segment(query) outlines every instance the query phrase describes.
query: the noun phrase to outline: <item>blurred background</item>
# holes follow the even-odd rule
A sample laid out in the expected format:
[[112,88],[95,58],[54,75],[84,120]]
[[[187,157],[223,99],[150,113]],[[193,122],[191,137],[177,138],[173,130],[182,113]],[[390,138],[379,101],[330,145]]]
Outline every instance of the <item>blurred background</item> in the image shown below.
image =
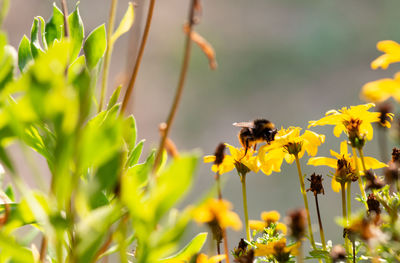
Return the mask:
[[[400,2],[396,0],[335,0],[304,0],[300,1],[282,0],[203,0],[203,15],[200,23],[196,28],[214,47],[217,55],[218,69],[214,71],[209,70],[207,59],[197,47],[193,48],[189,72],[182,101],[170,134],[180,151],[199,149],[204,154],[212,154],[218,142],[227,142],[238,147],[237,134],[239,129],[232,126],[232,122],[253,120],[261,117],[273,121],[277,127],[299,126],[305,129],[309,120],[319,119],[329,110],[362,103],[359,97],[359,91],[366,82],[393,75],[396,71],[396,64],[385,71],[370,69],[370,62],[380,54],[375,47],[377,42],[385,39],[400,40],[399,16]],[[165,121],[176,88],[183,51],[184,35],[182,29],[187,17],[189,1],[177,0],[157,1],[148,43],[145,52],[130,110],[136,118],[140,139],[146,139],[146,152],[157,146],[159,138],[158,123]],[[259,219],[261,212],[276,209],[284,216],[288,210],[304,206],[295,167],[284,163],[281,173],[274,173],[268,177],[261,173],[247,176],[249,211],[250,219]],[[132,30],[117,41],[114,51],[109,82],[110,87],[115,87],[129,78],[148,7],[148,1],[136,0],[136,19]],[[33,17],[40,15],[47,20],[52,12],[52,0],[13,0],[4,26],[8,34],[10,44],[17,48],[23,34],[29,35]],[[324,174],[326,194],[319,199],[326,237],[335,243],[342,242],[342,230],[333,220],[341,214],[340,195],[331,191],[328,169],[305,166],[308,156],[302,159],[303,171],[309,175],[314,172]],[[80,7],[86,36],[97,26],[107,21],[110,4],[108,0],[81,0]],[[236,212],[242,215],[241,187],[239,177],[233,172],[225,175],[224,197],[233,203]],[[186,204],[201,197],[213,184],[213,175],[208,164],[200,163],[196,185],[189,195]],[[340,139],[333,136],[332,127],[316,127],[314,131],[327,135],[327,141],[319,150],[318,156],[329,156],[329,148],[339,152]],[[367,144],[365,155],[380,158],[376,140]],[[319,239],[313,196],[308,193],[316,239]],[[231,248],[246,234],[242,232],[228,232]],[[117,22],[126,10],[129,1],[119,0]],[[200,228],[193,224],[192,233],[188,233],[187,240]],[[69,11],[73,10],[76,0],[68,0]],[[353,184],[353,192],[358,192],[358,186]],[[353,207],[362,207],[354,202]]]

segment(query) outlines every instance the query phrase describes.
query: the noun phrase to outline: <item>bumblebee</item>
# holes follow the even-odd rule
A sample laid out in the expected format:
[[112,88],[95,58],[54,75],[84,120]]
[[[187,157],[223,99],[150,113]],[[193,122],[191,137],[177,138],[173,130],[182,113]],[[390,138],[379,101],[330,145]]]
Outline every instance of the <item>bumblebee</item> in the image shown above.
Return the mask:
[[277,130],[272,122],[265,119],[256,119],[252,122],[247,122],[233,123],[234,126],[239,127],[243,127],[238,134],[238,138],[240,143],[245,149],[245,156],[249,148],[252,147],[256,150],[257,143],[265,142],[269,144],[270,142],[274,140]]

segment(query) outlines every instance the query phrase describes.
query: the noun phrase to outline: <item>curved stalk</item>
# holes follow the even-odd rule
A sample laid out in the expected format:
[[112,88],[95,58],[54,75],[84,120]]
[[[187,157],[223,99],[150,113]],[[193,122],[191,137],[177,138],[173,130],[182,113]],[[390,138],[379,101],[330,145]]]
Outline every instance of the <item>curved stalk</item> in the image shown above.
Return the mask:
[[228,242],[227,238],[226,229],[223,229],[222,232],[223,232],[224,246],[225,253],[226,257],[226,261],[224,262],[228,263],[230,262],[229,259],[229,255]]
[[[150,0],[150,2],[147,16],[145,28],[143,34],[142,40],[140,45],[138,54],[136,59],[135,64],[129,83],[125,94],[123,100],[121,108],[121,113],[123,114],[126,110],[127,105],[131,96],[135,83],[141,62],[144,52],[144,48],[145,48],[149,33],[153,14],[155,4],[155,0]],[[168,130],[168,125],[167,128]]]
[[194,23],[194,16],[195,0],[192,0],[190,4],[189,15],[188,33],[186,37],[185,44],[184,58],[183,59],[179,81],[175,95],[175,97],[167,119],[166,126],[164,133],[161,138],[159,146],[156,155],[153,168],[153,174],[157,169],[164,149],[166,138],[168,137],[171,126],[177,111],[178,106],[182,95],[185,81],[189,64],[191,48],[192,45],[191,36]]
[[104,104],[105,96],[107,90],[107,86],[109,69],[113,47],[113,43],[111,43],[111,37],[114,29],[115,21],[116,11],[118,0],[112,0],[111,2],[111,6],[109,15],[109,19],[107,31],[107,44],[104,62],[103,72],[102,79],[102,84],[100,98],[99,102],[98,111],[99,113],[102,109]]
[[299,178],[301,190],[302,196],[303,194],[304,203],[307,215],[308,228],[311,245],[312,245],[313,249],[316,249],[316,247],[313,235],[311,223],[310,214],[309,210],[307,197],[306,194],[304,180],[301,170],[299,159],[297,154],[296,153],[295,158],[298,171]]
[[317,213],[319,226],[320,232],[321,242],[324,250],[326,250],[326,245],[324,231],[322,224],[322,222],[320,214],[318,199],[318,195],[316,194],[315,193],[315,198]]
[[350,215],[351,213],[351,182],[348,182],[347,185],[347,215]]

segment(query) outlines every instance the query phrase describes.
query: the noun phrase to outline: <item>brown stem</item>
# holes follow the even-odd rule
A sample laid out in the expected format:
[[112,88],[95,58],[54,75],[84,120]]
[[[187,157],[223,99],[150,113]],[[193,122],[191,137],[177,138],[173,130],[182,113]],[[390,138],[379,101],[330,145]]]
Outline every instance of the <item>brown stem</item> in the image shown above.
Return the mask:
[[323,247],[324,250],[326,250],[326,245],[324,231],[320,214],[318,199],[318,195],[316,194],[314,194],[315,198],[316,206],[317,213],[319,226],[320,232],[321,240]]
[[124,97],[121,108],[121,114],[123,114],[126,110],[126,108],[133,90],[140,65],[143,56],[144,50],[147,40],[150,29],[153,13],[155,2],[155,0],[150,0],[146,23],[141,43],[139,49],[138,55],[136,59],[134,68],[125,94]]
[[64,17],[64,33],[65,37],[68,37],[69,36],[69,32],[68,17],[68,10],[66,2],[66,0],[61,0],[62,9]]
[[224,247],[226,257],[226,261],[224,262],[228,263],[230,262],[229,259],[228,241],[227,237],[226,230],[225,228],[222,229],[223,233]]
[[387,140],[387,135],[386,128],[381,126],[378,129],[378,134],[379,146],[381,157],[383,162],[386,163],[388,162],[388,156],[387,158],[388,153]]
[[165,144],[166,139],[168,136],[169,131],[173,121],[182,95],[188,68],[192,43],[191,39],[191,35],[194,23],[194,16],[195,12],[194,9],[196,0],[191,0],[189,12],[188,35],[187,33],[186,39],[184,55],[179,81],[175,95],[175,97],[167,119],[165,133],[161,138],[157,153],[155,159],[153,169],[153,173],[157,170],[163,151]]
[[48,242],[47,238],[44,235],[41,242],[40,253],[40,259],[39,257],[40,262],[44,262],[47,248]]
[[106,241],[96,254],[96,256],[94,258],[93,262],[94,262],[98,261],[100,256],[105,252],[106,252],[107,249],[110,244],[111,244],[112,240],[112,234],[110,234]]

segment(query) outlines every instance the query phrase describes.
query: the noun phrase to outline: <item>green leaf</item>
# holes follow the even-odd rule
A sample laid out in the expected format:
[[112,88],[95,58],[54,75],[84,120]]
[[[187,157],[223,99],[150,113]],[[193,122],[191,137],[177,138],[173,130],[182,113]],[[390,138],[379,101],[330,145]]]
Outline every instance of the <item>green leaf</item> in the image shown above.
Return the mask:
[[170,165],[160,173],[157,181],[157,185],[153,188],[149,202],[149,207],[154,207],[155,210],[154,215],[154,222],[158,222],[167,211],[176,204],[189,189],[193,180],[195,167],[196,168],[198,157],[194,155],[187,155],[174,159]]
[[14,77],[14,65],[18,55],[14,48],[8,45],[7,44],[7,39],[5,35],[5,34],[0,33],[0,90],[2,90],[6,85],[8,83],[12,81]]
[[48,48],[45,36],[46,36],[45,28],[46,24],[46,23],[43,17],[39,16],[36,17],[40,20],[41,28],[41,40],[45,50],[49,49]]
[[78,56],[82,47],[83,40],[84,38],[84,28],[82,20],[79,13],[78,5],[77,5],[74,12],[69,15],[68,18],[69,30],[70,36],[72,43],[72,50],[71,57],[70,61],[73,62]]
[[6,189],[5,192],[5,193],[9,199],[13,202],[15,202],[15,198],[14,191],[11,184],[9,184]]
[[122,86],[123,85],[119,85],[114,91],[112,95],[109,100],[107,107],[107,111],[108,110],[114,106],[118,101],[118,100]]
[[5,18],[9,8],[9,0],[0,0],[0,26],[1,28],[4,18]]
[[145,140],[141,140],[130,153],[129,152],[128,159],[126,165],[126,167],[130,167],[137,164],[141,155],[144,143]]
[[46,23],[45,30],[45,37],[48,48],[52,46],[55,40],[61,40],[64,32],[63,27],[64,29],[64,16],[60,9],[57,7],[55,3],[53,5],[53,14],[49,21]]
[[33,58],[37,58],[40,53],[42,52],[38,36],[39,32],[39,21],[41,21],[37,18],[34,18],[34,19],[31,30],[31,51]]
[[13,237],[9,236],[8,236],[2,232],[0,232],[0,251],[1,253],[9,256],[12,260],[11,262],[20,263],[27,263],[34,262],[34,259],[31,251],[28,249],[20,245],[15,241]]
[[134,22],[134,10],[133,5],[130,1],[128,4],[128,8],[124,15],[124,16],[115,32],[112,34],[111,39],[111,45],[114,44],[114,43],[120,36],[129,31]]
[[13,164],[11,160],[8,155],[3,146],[0,145],[0,160],[5,166],[9,170],[13,173],[15,173],[15,169]]
[[103,24],[92,31],[86,40],[84,46],[84,51],[88,68],[93,69],[104,55],[106,48],[107,43],[106,42],[106,32],[104,24]]
[[136,127],[136,123],[134,118],[131,114],[129,117],[125,119],[124,124],[124,130],[123,137],[124,135],[124,140],[126,143],[128,148],[128,152],[129,152],[135,147],[136,141],[136,133],[137,135]]
[[164,259],[160,260],[160,262],[167,262],[170,260],[178,260],[186,262],[190,260],[195,254],[199,253],[203,246],[207,238],[208,233],[206,232],[202,232],[204,233],[200,233],[195,237],[181,250],[174,255],[171,256]]
[[18,64],[19,68],[21,71],[22,72],[33,59],[30,46],[30,42],[28,38],[24,35],[20,43],[18,51]]

